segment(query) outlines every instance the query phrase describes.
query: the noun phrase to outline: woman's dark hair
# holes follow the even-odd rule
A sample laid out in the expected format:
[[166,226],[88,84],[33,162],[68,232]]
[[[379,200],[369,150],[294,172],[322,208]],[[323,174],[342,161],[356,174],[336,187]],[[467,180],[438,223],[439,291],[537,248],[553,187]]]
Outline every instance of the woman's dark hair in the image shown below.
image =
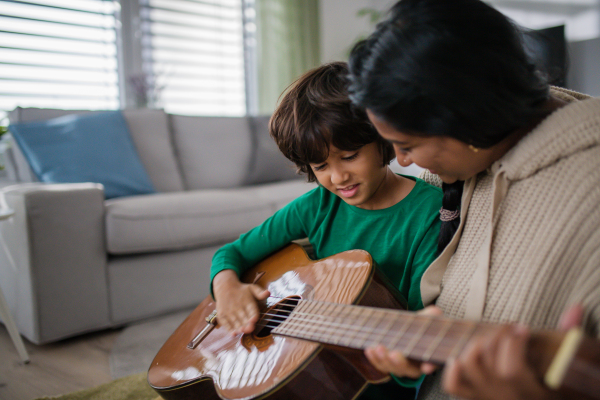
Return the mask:
[[[516,25],[495,9],[478,0],[401,0],[393,6],[386,20],[380,23],[370,37],[355,46],[350,56],[350,96],[354,104],[369,111],[403,133],[424,136],[448,136],[479,148],[488,148],[498,143],[518,128],[527,125],[544,114],[540,107],[549,97],[549,86],[524,51],[522,37]],[[444,197],[444,208],[450,209],[452,203],[459,205],[463,186],[455,183]],[[443,223],[442,231],[447,228],[448,223]],[[440,241],[441,249],[448,243]]]
[[376,142],[382,158],[382,166],[388,165],[395,157],[392,145],[381,137],[366,115],[365,111],[353,105],[348,95],[348,72],[347,64],[342,62],[333,62],[310,70],[289,86],[283,94],[280,102],[269,122],[269,131],[282,153],[298,167],[299,172],[305,173],[309,182],[317,180],[309,164],[323,163],[328,157],[330,144],[343,151],[354,151],[370,143]]

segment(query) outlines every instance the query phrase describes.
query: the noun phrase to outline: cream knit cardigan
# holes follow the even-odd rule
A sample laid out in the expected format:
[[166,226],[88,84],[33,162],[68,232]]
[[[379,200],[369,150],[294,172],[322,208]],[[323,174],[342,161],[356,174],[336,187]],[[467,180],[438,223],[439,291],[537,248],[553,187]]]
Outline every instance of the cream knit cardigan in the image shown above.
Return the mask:
[[[446,316],[503,323],[519,322],[534,328],[556,328],[562,312],[574,303],[583,303],[586,311],[584,327],[591,336],[600,337],[600,100],[567,90],[552,87],[551,94],[570,102],[549,116],[487,171],[465,182],[461,208],[461,224],[457,233],[446,249],[428,268],[420,282],[424,305],[434,303],[441,308]],[[440,387],[441,372],[425,379],[418,399],[448,399]],[[425,172],[421,177],[432,183],[442,185],[438,177]]]

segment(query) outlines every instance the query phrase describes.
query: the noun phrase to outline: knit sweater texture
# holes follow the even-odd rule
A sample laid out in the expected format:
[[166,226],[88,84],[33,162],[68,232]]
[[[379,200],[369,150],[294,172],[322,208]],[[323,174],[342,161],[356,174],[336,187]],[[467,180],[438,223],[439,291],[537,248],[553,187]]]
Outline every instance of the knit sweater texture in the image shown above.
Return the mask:
[[[457,233],[446,249],[425,272],[421,282],[421,291],[425,305],[435,303],[450,318],[463,318],[500,323],[523,323],[534,329],[556,329],[562,312],[575,303],[582,303],[585,309],[584,328],[589,335],[600,337],[600,99],[553,87],[551,94],[570,103],[551,114],[486,171],[465,181],[461,210],[461,224]],[[440,381],[443,374],[439,371],[426,378],[419,394],[419,399],[447,399],[452,397],[442,392]],[[439,178],[426,172],[421,177],[431,183],[440,185]]]

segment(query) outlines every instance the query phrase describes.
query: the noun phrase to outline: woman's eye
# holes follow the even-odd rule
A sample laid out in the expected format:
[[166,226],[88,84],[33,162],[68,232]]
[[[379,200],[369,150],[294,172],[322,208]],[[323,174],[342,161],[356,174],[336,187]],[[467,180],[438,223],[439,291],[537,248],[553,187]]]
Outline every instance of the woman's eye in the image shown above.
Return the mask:
[[356,158],[357,158],[359,153],[357,152],[352,155],[347,157],[343,157],[343,160],[352,160]]

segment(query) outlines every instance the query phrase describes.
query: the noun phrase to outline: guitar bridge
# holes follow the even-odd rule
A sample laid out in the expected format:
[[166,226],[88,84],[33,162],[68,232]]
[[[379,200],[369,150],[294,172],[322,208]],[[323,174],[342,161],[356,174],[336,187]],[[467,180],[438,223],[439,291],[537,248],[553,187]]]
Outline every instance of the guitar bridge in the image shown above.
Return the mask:
[[206,317],[207,326],[195,336],[193,340],[188,343],[187,348],[191,349],[195,349],[202,340],[213,330],[217,323],[216,319],[217,311],[214,309],[210,315]]

